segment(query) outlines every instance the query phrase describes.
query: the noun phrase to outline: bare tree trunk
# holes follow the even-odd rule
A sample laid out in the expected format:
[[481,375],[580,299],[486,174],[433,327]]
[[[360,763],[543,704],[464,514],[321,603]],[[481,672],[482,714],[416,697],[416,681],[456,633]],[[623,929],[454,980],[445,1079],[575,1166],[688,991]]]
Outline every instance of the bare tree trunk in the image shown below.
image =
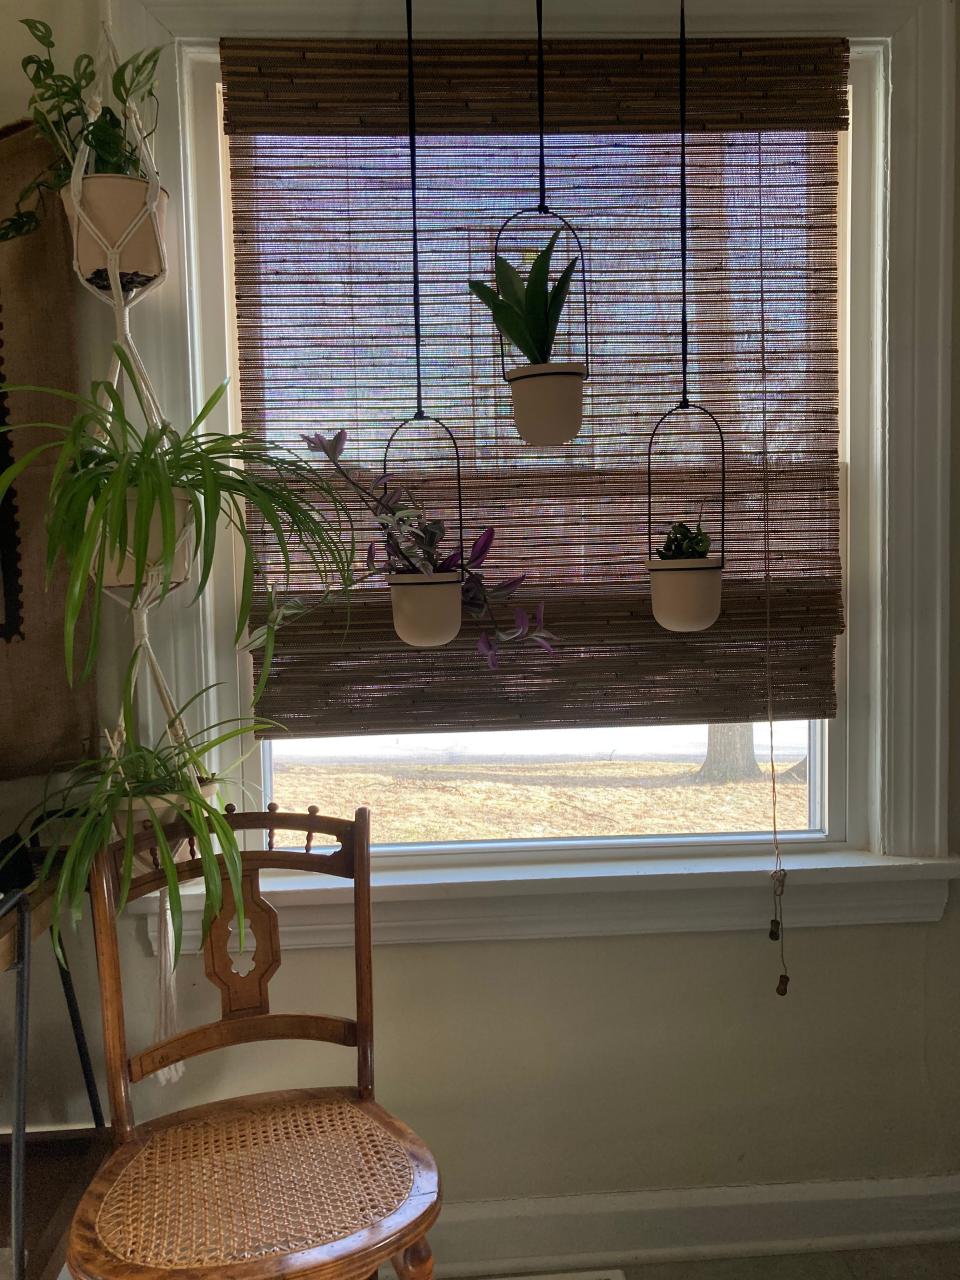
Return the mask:
[[708,724],[708,744],[704,762],[696,777],[698,782],[727,783],[758,779],[763,776],[755,756],[753,724]]

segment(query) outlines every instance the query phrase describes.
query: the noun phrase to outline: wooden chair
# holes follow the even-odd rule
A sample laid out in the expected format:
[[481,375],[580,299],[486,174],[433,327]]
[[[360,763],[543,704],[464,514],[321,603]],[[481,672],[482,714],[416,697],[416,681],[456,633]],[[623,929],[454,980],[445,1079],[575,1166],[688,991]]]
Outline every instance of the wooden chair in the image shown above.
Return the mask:
[[[440,1212],[437,1165],[420,1138],[373,1101],[373,1074],[369,814],[360,808],[352,821],[309,814],[279,813],[273,804],[267,813],[226,813],[234,831],[267,831],[267,848],[243,854],[243,904],[255,940],[254,967],[241,977],[227,948],[234,905],[228,879],[223,878],[224,906],[204,945],[206,975],[221,991],[222,1017],[127,1056],[115,908],[117,886],[115,849],[104,849],[93,870],[91,894],[99,970],[108,1085],[115,1147],[100,1168],[77,1209],[70,1233],[67,1264],[76,1280],[288,1280],[366,1280],[389,1258],[401,1280],[431,1280],[434,1262],[425,1236]],[[277,915],[260,894],[259,872],[264,868],[314,871],[353,880],[357,1018],[269,1012],[268,984],[281,962]],[[274,1039],[311,1039],[358,1049],[358,1087],[323,1088],[252,1095],[196,1107],[135,1127],[129,1087],[162,1067],[225,1046]],[[152,869],[134,878],[129,897],[135,899],[163,887],[163,873]],[[305,833],[303,851],[275,850],[277,829]],[[199,860],[191,857],[178,867],[181,882],[201,875]],[[316,835],[333,836],[338,846],[332,853],[311,852]],[[175,822],[166,830],[170,842],[189,840],[186,828]],[[146,832],[136,838],[139,849],[149,849],[152,837]]]

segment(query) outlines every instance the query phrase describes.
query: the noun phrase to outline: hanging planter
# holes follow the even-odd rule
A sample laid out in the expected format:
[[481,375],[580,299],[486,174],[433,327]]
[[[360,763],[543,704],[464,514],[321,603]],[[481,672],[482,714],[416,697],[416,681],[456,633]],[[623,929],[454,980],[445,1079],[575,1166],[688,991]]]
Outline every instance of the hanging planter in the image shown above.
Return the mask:
[[[648,557],[645,566],[650,575],[652,611],[655,619],[664,629],[675,632],[692,632],[706,630],[715,623],[720,614],[722,591],[722,574],[725,557],[726,495],[725,445],[722,431],[715,417],[702,406],[691,404],[686,398],[660,418],[649,439],[647,453],[647,515]],[[680,520],[672,524],[662,547],[654,554],[652,545],[653,511],[653,448],[656,435],[665,422],[676,414],[690,411],[705,416],[717,431],[720,448],[720,554],[710,554],[711,539],[698,518],[695,529]]]
[[[469,290],[489,308],[500,336],[502,371],[512,393],[515,423],[519,435],[528,444],[543,446],[566,444],[575,439],[582,425],[584,381],[588,375],[587,362],[551,362],[557,330],[573,277],[583,253],[573,228],[560,219],[578,244],[578,255],[567,264],[551,289],[549,281],[551,257],[561,231],[555,231],[544,249],[536,257],[525,281],[507,259],[497,253],[495,257],[496,290],[478,279],[469,281]],[[507,371],[503,344],[504,337],[530,362]],[[497,236],[497,247],[508,223],[530,211],[522,211],[506,221]]]
[[87,283],[102,291],[110,291],[109,257],[112,251],[117,254],[120,287],[124,294],[145,287],[164,273],[166,268],[163,238],[169,196],[164,188],[151,192],[151,183],[146,179],[119,174],[93,174],[82,177],[79,220],[72,185],[65,186],[60,193],[75,242],[75,258],[78,271]]
[[[189,578],[191,563],[189,535],[193,513],[191,495],[186,489],[176,488],[171,491],[174,513],[174,547],[171,554],[165,549],[161,514],[159,506],[155,506],[151,515],[146,547],[146,565],[148,569],[170,569],[170,588],[181,585]],[[121,558],[116,559],[106,556],[103,567],[103,586],[111,588],[134,588],[138,581],[135,556],[128,550]],[[127,490],[126,502],[128,531],[134,531],[138,497],[137,488]]]
[[[212,778],[197,783],[195,791],[189,795],[183,792],[163,792],[148,796],[134,796],[121,805],[113,815],[114,826],[119,836],[124,837],[127,831],[128,823],[132,825],[135,834],[152,827],[154,818],[160,826],[166,826],[178,819],[197,793],[209,804],[216,798],[219,785],[218,780]],[[185,853],[185,849],[174,852]],[[144,859],[149,863],[149,858]]]
[[511,370],[506,375],[511,389],[515,422],[518,433],[525,442],[534,445],[551,445],[568,443],[576,437],[582,425],[583,401],[583,386],[587,366],[578,362],[533,364]]
[[690,632],[708,629],[719,618],[722,589],[722,559],[717,556],[708,556],[700,559],[649,560],[646,566],[650,573],[652,606],[654,618],[666,630],[677,632]]
[[[726,467],[724,434],[717,420],[706,408],[689,400],[688,253],[686,141],[687,76],[685,14],[682,0],[680,7],[679,87],[680,162],[679,219],[681,278],[681,346],[682,388],[680,401],[659,419],[650,436],[647,449],[647,523],[648,557],[645,565],[650,575],[652,611],[655,619],[664,629],[675,632],[694,632],[709,629],[720,615],[725,546],[726,510]],[[653,476],[652,465],[654,442],[659,429],[675,415],[693,412],[706,417],[718,434],[720,454],[720,555],[710,555],[711,539],[698,520],[695,530],[682,521],[673,522],[663,545],[654,556],[652,545]]]
[[[381,521],[384,532],[394,630],[400,640],[414,648],[435,648],[448,644],[459,635],[462,622],[462,600],[465,575],[462,486],[459,448],[451,430],[441,420],[429,418],[419,408],[417,414],[396,427],[388,440],[383,457],[383,496]],[[400,517],[393,513],[388,470],[390,450],[397,437],[408,425],[431,421],[446,435],[452,448],[455,464],[458,522],[457,551],[444,557],[439,547],[446,530],[442,521],[426,519],[416,499],[408,495],[409,516]]]
[[462,620],[462,574],[457,571],[429,574],[412,571],[388,575],[394,628],[399,639],[413,648],[433,648],[449,644],[460,632]]
[[[494,246],[496,289],[481,281],[469,280],[469,288],[490,310],[499,334],[502,375],[510,386],[516,429],[524,442],[536,446],[555,446],[572,442],[581,430],[583,414],[583,383],[589,376],[589,339],[587,313],[586,261],[582,243],[571,223],[551,209],[547,202],[545,150],[545,91],[542,0],[536,0],[537,36],[537,88],[539,131],[539,203],[534,207],[522,209],[507,218],[497,233]],[[560,226],[531,265],[526,281],[500,252],[503,235],[516,220],[530,216],[553,219]],[[583,361],[552,362],[551,358],[559,323],[578,265],[583,314]],[[549,280],[551,255],[563,230],[573,238],[577,255],[568,263],[551,289]],[[529,363],[507,371],[504,339],[516,347]]]

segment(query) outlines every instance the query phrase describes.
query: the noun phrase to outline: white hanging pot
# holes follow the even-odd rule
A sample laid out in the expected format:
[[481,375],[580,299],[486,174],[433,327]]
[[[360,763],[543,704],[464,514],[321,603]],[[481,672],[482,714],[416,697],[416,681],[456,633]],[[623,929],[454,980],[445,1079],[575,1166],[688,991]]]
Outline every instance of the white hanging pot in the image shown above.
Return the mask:
[[528,444],[544,446],[564,444],[573,440],[581,430],[583,410],[583,386],[587,368],[582,362],[550,363],[521,366],[507,372],[506,377],[511,389],[516,427],[523,440]]
[[399,639],[414,648],[430,648],[442,646],[456,638],[460,631],[462,615],[461,575],[459,570],[429,574],[411,573],[388,575],[390,589],[394,628]]
[[[177,538],[171,575],[171,585],[180,585],[189,578],[191,565],[190,540],[184,530],[193,513],[190,495],[185,489],[175,489],[173,493],[175,526]],[[103,586],[113,588],[132,588],[136,581],[134,556],[129,553],[119,561],[107,559],[104,566]],[[153,511],[148,541],[147,565],[158,565],[162,558],[163,542],[160,512],[158,508]],[[132,533],[136,514],[137,490],[131,487],[127,495],[128,547],[132,539]]]
[[718,555],[701,558],[664,560],[657,557],[647,561],[646,566],[650,574],[652,607],[655,620],[664,629],[675,632],[689,632],[705,630],[715,623],[721,610],[722,560]]
[[[162,793],[155,796],[132,797],[118,808],[114,815],[114,825],[121,836],[125,835],[127,826],[128,814],[132,816],[134,830],[137,835],[149,824],[152,829],[151,808],[157,820],[161,825],[167,825],[178,819],[183,805],[182,795],[178,793]],[[199,790],[206,800],[211,801],[216,796],[219,784],[216,779],[209,779],[200,784]]]
[[[128,228],[146,204],[149,185],[146,179],[118,174],[92,174],[82,178],[82,210],[109,246],[118,245]],[[168,192],[161,187],[156,208],[157,229],[148,213],[120,248],[119,266],[121,286],[125,292],[148,284],[165,270],[162,242],[168,199]],[[87,282],[105,291],[110,291],[106,251],[83,223],[75,230],[77,217],[70,185],[66,184],[60,192],[72,233],[76,235],[76,249],[80,273]]]

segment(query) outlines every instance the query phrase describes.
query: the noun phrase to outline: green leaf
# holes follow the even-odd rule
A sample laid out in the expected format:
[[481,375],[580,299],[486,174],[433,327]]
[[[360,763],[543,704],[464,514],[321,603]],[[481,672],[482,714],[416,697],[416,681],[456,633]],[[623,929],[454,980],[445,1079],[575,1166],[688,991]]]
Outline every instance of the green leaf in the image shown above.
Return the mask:
[[548,329],[548,317],[549,295],[548,288],[551,256],[560,234],[558,231],[553,233],[547,245],[537,256],[529,273],[526,287],[524,313],[528,329],[538,354],[537,363],[547,362],[549,354]]
[[549,361],[563,308],[567,298],[573,274],[578,264],[578,259],[573,259],[564,270],[551,291],[548,303],[546,356]]
[[50,49],[54,47],[53,33],[52,28],[47,22],[30,18],[20,20],[37,42],[45,48]]
[[522,278],[519,273],[506,258],[497,255],[495,259],[495,277],[500,297],[522,312],[525,306],[525,286]]

